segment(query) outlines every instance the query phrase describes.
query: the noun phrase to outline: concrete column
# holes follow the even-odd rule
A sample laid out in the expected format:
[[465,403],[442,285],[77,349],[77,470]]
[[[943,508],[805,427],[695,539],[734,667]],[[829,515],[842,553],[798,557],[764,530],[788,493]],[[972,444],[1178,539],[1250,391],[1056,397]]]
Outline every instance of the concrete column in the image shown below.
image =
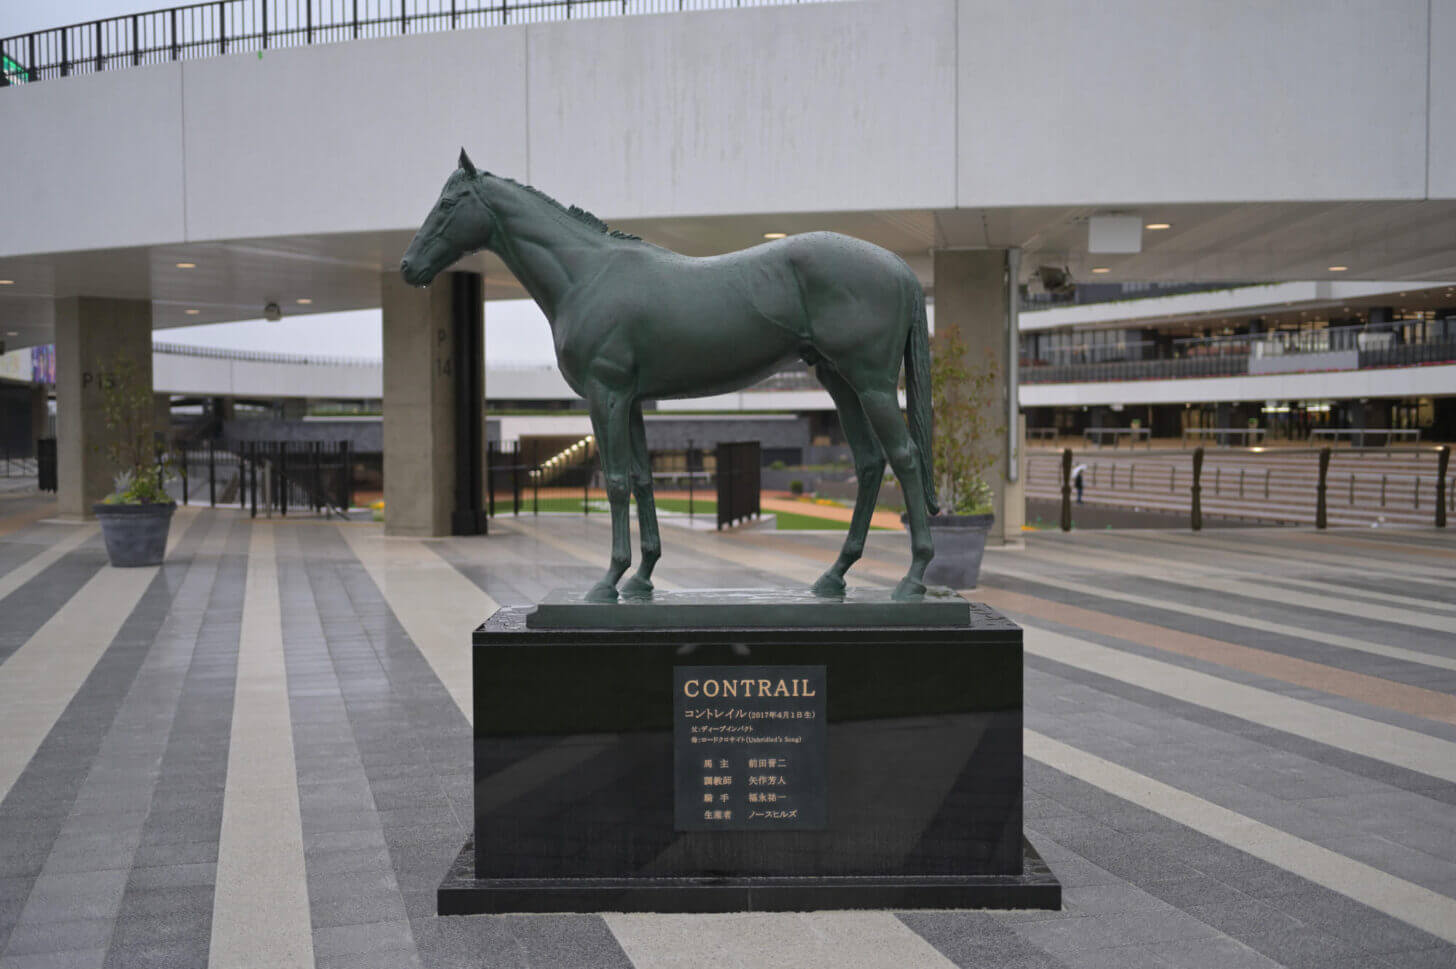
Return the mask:
[[989,475],[994,497],[995,524],[988,539],[991,544],[1021,543],[1025,511],[1024,481],[1025,425],[1014,397],[1008,397],[1008,375],[1015,386],[1017,296],[1014,262],[1019,253],[997,250],[939,250],[934,253],[934,295],[936,327],[958,326],[969,352],[978,362],[981,354],[990,349],[995,361],[997,376],[993,393],[1002,432],[987,444],[996,451],[997,460]]
[[90,518],[92,505],[110,492],[117,469],[104,453],[109,436],[103,415],[101,383],[124,360],[130,361],[140,379],[149,387],[152,379],[152,314],[150,301],[74,297],[55,301],[58,511],[65,518]]
[[444,274],[425,290],[409,287],[395,271],[382,274],[383,357],[383,448],[386,534],[421,537],[482,533],[485,525],[482,508],[482,473],[466,473],[464,463],[483,469],[483,335],[473,340],[465,331],[470,318],[480,327],[481,309],[461,303],[480,299],[479,277],[468,274]]

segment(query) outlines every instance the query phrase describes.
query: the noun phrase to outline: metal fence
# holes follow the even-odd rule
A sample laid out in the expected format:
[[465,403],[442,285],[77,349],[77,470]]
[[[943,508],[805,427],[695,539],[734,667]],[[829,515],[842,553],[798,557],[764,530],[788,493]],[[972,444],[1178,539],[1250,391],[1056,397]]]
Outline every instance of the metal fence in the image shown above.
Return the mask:
[[807,2],[836,2],[832,0],[493,0],[213,0],[30,32],[0,40],[0,86],[177,60],[369,38],[526,23]]
[[1043,365],[1023,362],[1019,372],[1019,382],[1026,384],[1118,381],[1199,377],[1239,376],[1248,374],[1248,357],[1239,355],[1211,355],[1169,359]]
[[0,446],[0,478],[18,477],[23,478],[35,477],[38,472],[37,456],[33,448],[28,447],[24,450],[17,450],[8,445]]
[[290,511],[346,517],[353,501],[354,461],[348,442],[266,441],[245,441],[228,448],[211,443],[196,447],[175,447],[170,453],[171,468],[182,502],[205,501],[211,506],[236,505],[256,517],[258,513],[288,515]]
[[1087,504],[1143,512],[1189,515],[1192,528],[1199,529],[1204,513],[1222,518],[1293,524],[1360,526],[1447,527],[1447,512],[1456,497],[1456,481],[1450,477],[1450,447],[1334,448],[1225,449],[1207,454],[1202,446],[1188,451],[1143,452],[1109,460],[1091,452],[1029,457],[1027,498],[1062,500],[1062,529],[1070,528],[1072,493],[1080,505],[1085,494]]
[[[1284,334],[1271,334],[1225,338],[1207,342],[1191,355],[1168,358],[1113,361],[1089,361],[1067,360],[1051,362],[1022,359],[1019,381],[1027,384],[1122,381],[1246,375],[1251,372],[1251,360],[1270,357],[1289,358],[1297,364],[1299,356],[1353,350],[1360,369],[1424,365],[1456,361],[1456,339],[1435,339],[1395,344],[1389,332],[1367,332],[1362,328],[1352,327]],[[1069,351],[1055,354],[1061,357],[1074,355]]]
[[58,492],[57,440],[53,437],[38,439],[36,448],[37,470],[37,486],[39,490],[54,493]]
[[717,525],[719,529],[761,515],[761,455],[759,441],[718,444],[716,449],[717,493]]
[[[545,465],[524,460],[519,445],[491,442],[487,454],[486,496],[489,515],[570,511],[590,514],[605,510],[605,496],[598,453],[592,450],[573,463]],[[649,451],[649,461],[661,509],[668,499],[674,503],[669,510],[693,516],[712,512],[717,478],[717,454],[695,448]]]

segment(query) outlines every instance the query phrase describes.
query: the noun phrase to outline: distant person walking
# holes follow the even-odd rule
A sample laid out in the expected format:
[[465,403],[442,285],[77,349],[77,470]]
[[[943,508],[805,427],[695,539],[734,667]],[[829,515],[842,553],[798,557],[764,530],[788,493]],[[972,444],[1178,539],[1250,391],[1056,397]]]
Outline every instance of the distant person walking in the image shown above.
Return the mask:
[[1076,491],[1078,505],[1083,504],[1084,474],[1088,466],[1084,463],[1074,467],[1071,472],[1071,479]]

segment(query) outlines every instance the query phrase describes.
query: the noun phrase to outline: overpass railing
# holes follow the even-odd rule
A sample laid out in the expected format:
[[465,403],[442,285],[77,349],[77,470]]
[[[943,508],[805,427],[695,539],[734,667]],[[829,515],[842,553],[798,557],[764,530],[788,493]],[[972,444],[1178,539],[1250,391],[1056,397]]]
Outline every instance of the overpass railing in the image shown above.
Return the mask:
[[[213,0],[51,28],[0,39],[0,86],[37,82],[51,78],[195,58],[358,39],[526,23],[808,2],[831,2],[835,0]],[[382,63],[379,70],[389,72],[390,64]]]
[[153,342],[153,354],[274,364],[349,367],[382,367],[382,358],[355,357],[311,354],[295,354],[264,351],[254,351],[186,345],[162,342]]
[[[1216,352],[1172,358],[1093,362],[1051,362],[1023,359],[1019,379],[1024,384],[1125,381],[1206,377],[1244,376],[1249,374],[1302,372],[1301,360],[1309,360],[1308,371],[1330,369],[1330,359],[1322,354],[1338,352],[1321,349],[1298,349],[1279,344],[1280,353],[1264,354],[1256,352],[1272,344],[1267,338],[1247,337]],[[1403,367],[1456,362],[1456,336],[1399,344],[1381,342],[1349,343],[1347,364],[1356,369]],[[1284,367],[1259,369],[1253,362],[1269,357],[1281,357],[1288,363]]]

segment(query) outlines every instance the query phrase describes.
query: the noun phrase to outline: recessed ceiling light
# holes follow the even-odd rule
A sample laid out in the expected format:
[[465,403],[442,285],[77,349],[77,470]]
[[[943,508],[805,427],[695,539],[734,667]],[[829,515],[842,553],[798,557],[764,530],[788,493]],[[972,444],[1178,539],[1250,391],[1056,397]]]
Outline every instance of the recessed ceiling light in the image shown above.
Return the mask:
[[6,337],[15,337],[19,335],[19,331],[15,331],[6,331]]
[[0,279],[0,285],[13,285],[14,281],[10,279]]
[[295,301],[300,305],[309,305],[313,302],[311,298],[299,298]]
[[1091,269],[1091,273],[1098,274],[1102,274],[1109,273],[1111,270],[1107,267],[1095,267]]
[[1144,229],[1152,231],[1164,230],[1171,227],[1171,223],[1165,223],[1159,222],[1157,223],[1151,223],[1145,224]]
[[1328,271],[1333,272],[1340,272],[1347,271],[1348,267],[1341,265],[1333,265],[1328,267]]
[[762,235],[764,239],[771,240],[781,239],[786,237],[786,233],[782,232],[766,232]]
[[180,269],[188,269],[195,268],[196,264],[192,262],[176,262],[176,267]]
[[185,312],[188,315],[198,315],[200,311],[197,309],[186,309]]

